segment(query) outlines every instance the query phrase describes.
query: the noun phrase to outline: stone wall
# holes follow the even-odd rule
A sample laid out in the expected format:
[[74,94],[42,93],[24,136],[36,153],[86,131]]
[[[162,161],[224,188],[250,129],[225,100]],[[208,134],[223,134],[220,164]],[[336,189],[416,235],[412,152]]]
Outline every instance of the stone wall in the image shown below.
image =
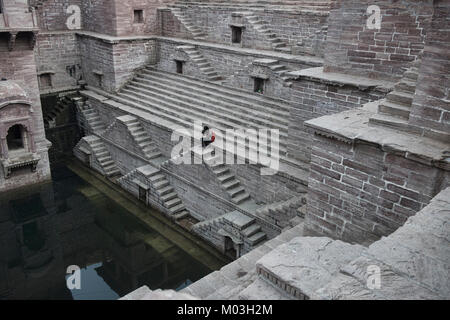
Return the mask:
[[[400,78],[403,73],[421,54],[424,47],[425,38],[430,22],[433,11],[433,1],[410,0],[401,2],[393,0],[339,0],[334,3],[334,7],[330,12],[327,44],[325,54],[325,71],[364,75],[371,77],[391,79]],[[382,20],[380,30],[367,28],[367,20],[369,16],[366,12],[370,5],[376,5],[380,7]]]
[[383,151],[377,145],[358,143],[352,144],[316,135],[313,142],[309,183],[308,204],[306,219],[306,227],[314,233],[341,239],[349,242],[368,243],[388,235],[404,224],[407,219],[426,206],[434,196],[448,184],[450,176],[448,172],[389,152]]
[[36,146],[36,152],[40,155],[41,159],[37,165],[36,172],[32,173],[27,171],[13,176],[5,180],[3,174],[0,174],[0,190],[4,190],[11,189],[30,184],[41,182],[50,179],[50,172],[48,154],[49,143],[45,137],[38,83],[36,73],[36,66],[34,54],[29,44],[29,39],[17,37],[14,49],[9,52],[6,39],[0,37],[0,77],[12,80],[25,90],[32,105],[32,111],[33,135]]
[[357,108],[368,102],[379,100],[385,96],[387,90],[382,90],[374,86],[363,90],[359,89],[357,81],[353,84],[334,82],[325,80],[300,78],[293,82],[291,89],[291,103],[290,120],[288,132],[288,152],[289,156],[305,162],[310,162],[310,152],[312,137],[311,132],[304,125],[305,121],[326,115],[338,113],[343,111]]
[[[275,56],[261,52],[248,52],[210,45],[196,45],[196,48],[211,65],[216,70],[218,74],[224,78],[225,85],[250,91],[253,91],[253,82],[249,72],[254,61],[258,59],[276,59],[289,70],[300,70],[314,66],[321,65],[321,60],[305,60],[293,58],[273,57]],[[160,70],[175,73],[176,67],[174,60],[176,57],[176,48],[184,43],[177,41],[172,41],[168,39],[158,39],[159,46],[158,57],[156,68]],[[266,92],[270,95],[279,98],[288,99],[289,89],[281,91],[283,86],[279,79],[272,79],[267,82]],[[187,60],[183,67],[183,74],[197,78],[203,78],[202,74],[194,62],[190,61],[187,56]]]
[[[37,4],[36,9],[36,13],[39,27],[41,31],[54,31],[69,30],[66,24],[68,20],[73,13],[68,11],[69,6],[74,5],[80,7],[81,11],[81,25],[82,27],[90,21],[89,16],[84,16],[83,13],[90,10],[87,6],[83,5],[88,1],[83,0],[44,0],[46,1],[31,0],[29,4],[33,5]],[[96,2],[89,1],[94,7],[99,1],[94,1]],[[99,16],[97,20],[103,20],[104,18]]]
[[74,33],[39,33],[35,48],[35,52],[38,76],[42,74],[50,74],[52,87],[45,87],[40,84],[40,90],[41,94],[50,91],[60,91],[77,86],[79,80],[83,80],[80,55],[77,37]]
[[[115,35],[122,36],[133,34],[133,35],[144,34],[159,34],[159,24],[157,21],[157,8],[173,2],[173,0],[137,0],[121,1],[115,1],[116,11],[116,27],[117,27]],[[134,10],[143,10],[143,23],[134,23]]]
[[[326,29],[322,29],[326,24],[328,16],[328,12],[313,12],[278,10],[273,10],[267,9],[257,9],[253,11],[254,15],[270,27],[273,32],[289,46],[292,47],[294,53],[299,54],[307,54],[321,56],[323,55],[323,45],[326,38]],[[235,23],[231,14],[252,10],[243,8],[234,8],[230,6],[199,6],[194,5],[182,8],[183,14],[194,21],[195,26],[199,28],[206,34],[206,38],[208,42],[218,43],[232,45],[231,34],[231,29],[230,24]],[[236,46],[248,48],[268,50],[272,50],[271,44],[268,38],[256,29],[254,25],[248,21],[245,17],[240,17],[238,25],[244,27],[242,35],[242,43]],[[161,9],[158,16],[162,26],[161,35],[169,37],[192,39],[192,35],[180,22],[172,13],[169,9]]]
[[307,187],[303,185],[293,177],[286,176],[280,173],[270,176],[262,176],[260,173],[260,167],[256,165],[250,165],[232,165],[228,166],[231,171],[241,183],[244,188],[258,204],[269,204],[286,200],[292,197],[297,196],[302,192],[306,192]]
[[86,82],[90,85],[112,92],[117,90],[133,76],[135,71],[148,64],[153,62],[156,56],[156,44],[155,40],[149,39],[139,39],[118,41],[110,40],[107,38],[101,38],[80,34],[78,38],[83,71]]

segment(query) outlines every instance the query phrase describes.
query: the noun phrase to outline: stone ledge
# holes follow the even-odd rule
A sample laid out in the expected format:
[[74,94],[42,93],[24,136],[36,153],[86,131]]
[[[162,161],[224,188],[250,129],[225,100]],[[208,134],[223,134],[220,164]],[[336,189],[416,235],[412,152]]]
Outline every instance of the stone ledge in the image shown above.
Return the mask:
[[450,170],[450,144],[442,142],[436,140],[389,128],[374,126],[369,125],[370,118],[376,113],[378,102],[373,102],[366,105],[362,108],[346,111],[338,114],[330,115],[306,121],[305,125],[313,130],[316,134],[342,141],[346,143],[353,144],[360,142],[379,145],[384,152],[394,153],[398,155],[414,161],[446,170]]
[[260,259],[256,264],[257,273],[296,298],[299,299],[309,299],[314,295],[315,291],[323,287],[338,275],[340,267],[350,262],[360,256],[365,249],[362,245],[353,245],[323,237],[300,237],[294,239],[288,243],[280,246]]
[[347,85],[351,86],[356,87],[360,90],[365,91],[369,89],[373,89],[377,88],[379,90],[387,93],[394,87],[395,83],[381,80],[377,80],[368,78],[345,74],[338,73],[324,72],[322,67],[313,68],[305,69],[297,71],[293,71],[288,73],[293,79],[298,80],[304,79],[312,81],[317,82],[339,86],[343,86]]
[[225,52],[238,54],[243,55],[253,56],[260,59],[268,58],[269,59],[274,59],[286,62],[306,64],[315,67],[323,65],[323,59],[318,57],[310,56],[295,55],[283,53],[267,50],[260,50],[230,46],[231,45],[220,44],[179,38],[165,37],[156,36],[153,38],[159,41],[180,44],[185,44],[194,45],[201,48],[206,48]]

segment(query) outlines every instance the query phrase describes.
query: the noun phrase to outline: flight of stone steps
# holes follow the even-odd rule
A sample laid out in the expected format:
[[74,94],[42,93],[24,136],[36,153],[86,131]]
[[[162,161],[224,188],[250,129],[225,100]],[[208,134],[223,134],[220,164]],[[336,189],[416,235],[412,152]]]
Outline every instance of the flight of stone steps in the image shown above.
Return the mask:
[[392,116],[398,118],[408,121],[416,88],[418,77],[418,66],[413,66],[404,73],[402,78],[399,82],[395,84],[394,90],[387,95],[385,101],[379,105],[379,113]]
[[201,72],[201,73],[205,75],[207,80],[213,82],[217,82],[223,80],[223,79],[217,72],[200,52],[194,46],[188,45],[181,46],[177,46],[177,50],[181,50],[185,52],[189,57],[192,62],[194,62]]
[[230,7],[238,9],[241,8],[255,8],[292,9],[315,12],[326,12],[330,10],[330,4],[333,0],[312,1],[310,0],[283,0],[285,1],[277,0],[231,0],[233,1],[225,0],[182,0],[180,1],[175,1],[174,6],[182,8],[183,7],[211,7],[213,8]]
[[93,169],[95,169],[107,177],[112,178],[121,175],[120,171],[112,158],[110,153],[105,145],[99,137],[94,135],[83,137],[74,149],[74,154],[78,157],[83,161],[82,157],[78,156],[81,148],[87,149],[91,151],[93,158],[91,164]]
[[175,7],[170,8],[170,9],[172,13],[179,21],[192,35],[194,40],[206,40],[207,35],[197,26],[195,25],[194,21],[187,16],[181,9],[176,7]]
[[189,215],[189,211],[185,207],[175,190],[170,184],[165,175],[162,171],[150,165],[145,165],[147,166],[140,167],[134,170],[117,180],[117,183],[122,186],[126,190],[131,190],[137,180],[144,185],[151,187],[151,193],[155,195],[158,199],[158,204],[167,210],[168,214],[176,219],[179,219]]
[[253,27],[256,31],[262,35],[267,41],[271,43],[271,46],[273,50],[285,53],[290,53],[292,52],[291,48],[287,46],[286,42],[281,38],[276,35],[270,28],[270,25],[266,22],[254,12],[245,12],[241,13],[246,17],[246,19]]
[[99,135],[103,133],[106,129],[105,125],[101,119],[96,109],[91,106],[87,105],[85,105],[81,112],[83,115],[85,122],[88,126],[88,128],[85,128],[86,134],[92,134]]
[[[255,218],[252,218],[238,211],[232,211],[218,217],[208,220],[200,222],[194,225],[192,230],[202,237],[215,244],[220,248],[222,245],[222,236],[229,234],[236,237],[238,237],[234,239],[241,242],[245,245],[242,248],[241,255],[247,253],[267,239],[267,234],[263,232],[261,227],[257,222]],[[221,230],[225,230],[224,234]]]
[[303,214],[298,210],[306,204],[306,194],[305,194],[301,196],[296,196],[286,200],[273,203],[267,205],[260,208],[255,211],[255,215],[260,217],[278,226],[283,228],[291,225],[297,223],[302,222],[298,219]]
[[[293,83],[292,78],[289,74],[289,72],[293,70],[288,69],[285,65],[281,64],[279,60],[273,59],[257,59],[252,62],[251,65],[258,66],[263,66],[268,68],[278,77],[285,87],[291,87]],[[249,67],[251,67],[250,64]]]
[[64,97],[60,99],[59,99],[55,106],[48,112],[44,112],[44,124],[45,128],[51,128],[55,127],[57,123],[57,119],[60,114],[69,108],[70,99]]
[[154,159],[161,157],[162,155],[155,143],[152,140],[150,136],[144,128],[136,117],[128,115],[124,116],[116,118],[120,121],[126,126],[131,135],[133,139],[142,151],[148,161]]
[[[146,68],[131,81],[116,95],[110,96],[113,100],[145,111],[187,128],[192,128],[196,121],[200,121],[223,132],[227,129],[279,129],[279,152],[281,157],[286,154],[286,144],[289,113],[289,105],[284,102],[271,98],[205,82],[180,75],[155,70],[151,68]],[[272,151],[277,151],[275,146]]]
[[186,209],[182,201],[178,196],[174,189],[170,184],[165,175],[158,169],[154,169],[147,172],[146,176],[152,184],[155,191],[163,202],[164,205],[170,212],[173,215],[186,212]]
[[205,156],[204,160],[207,165],[211,170],[216,177],[224,191],[230,196],[232,202],[238,205],[240,205],[246,202],[253,201],[249,195],[236,177],[225,164],[221,163],[215,163],[215,159],[218,159],[214,156],[209,157]]

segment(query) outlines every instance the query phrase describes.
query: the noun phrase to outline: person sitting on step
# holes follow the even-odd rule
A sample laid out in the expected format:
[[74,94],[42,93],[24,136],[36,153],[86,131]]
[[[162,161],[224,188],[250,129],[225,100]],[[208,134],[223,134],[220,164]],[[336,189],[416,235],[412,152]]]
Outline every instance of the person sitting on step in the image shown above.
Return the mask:
[[215,137],[214,133],[208,126],[204,126],[202,133],[203,137],[202,138],[202,147],[206,147],[215,141]]

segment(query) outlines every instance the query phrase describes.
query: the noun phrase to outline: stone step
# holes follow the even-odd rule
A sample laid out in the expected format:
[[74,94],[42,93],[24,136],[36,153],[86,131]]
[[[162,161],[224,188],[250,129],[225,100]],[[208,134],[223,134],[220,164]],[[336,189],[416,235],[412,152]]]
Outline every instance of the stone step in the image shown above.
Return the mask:
[[162,153],[158,151],[155,152],[147,153],[146,152],[146,157],[148,160],[152,160],[158,158],[162,156]]
[[174,198],[165,202],[165,206],[170,209],[171,208],[175,207],[176,206],[177,206],[182,203],[181,199],[177,197],[175,198]]
[[[138,94],[135,92],[130,92],[125,89],[123,89],[119,96],[129,101],[133,101],[142,105],[151,106],[153,113],[155,109],[157,110],[161,110],[160,114],[166,118],[168,114],[176,118],[181,118],[186,121],[191,125],[200,120],[224,132],[228,129],[239,128],[240,126],[220,118],[209,115],[206,117],[205,112],[195,111],[192,109],[199,109],[195,105],[191,105],[191,109],[187,107],[182,107],[176,104],[167,102],[167,98],[154,98],[148,95]],[[280,132],[279,150],[280,154],[284,153],[286,141],[286,133]],[[248,122],[244,124],[244,128],[255,128],[255,126]],[[254,138],[250,138],[255,143],[258,141]],[[276,147],[271,148],[276,151]]]
[[237,180],[237,179],[233,179],[228,181],[227,182],[222,184],[222,187],[226,190],[232,189],[233,188],[239,185],[240,185],[240,181]]
[[401,105],[393,103],[386,101],[385,101],[380,104],[378,108],[380,113],[384,114],[388,114],[391,115],[405,119],[409,119],[411,109],[412,108]]
[[232,202],[238,205],[239,205],[246,201],[250,199],[250,195],[246,192],[245,192],[241,194],[240,194],[233,198],[232,197]]
[[413,101],[414,95],[410,93],[401,92],[393,91],[386,96],[386,100],[389,102],[393,102],[404,106],[411,106]]
[[418,74],[419,73],[410,70],[406,71],[403,75],[403,78],[408,79],[412,81],[417,82],[418,78]]
[[169,194],[173,192],[174,192],[174,190],[172,186],[168,185],[164,187],[160,187],[160,188],[156,190],[157,192],[160,196],[164,196]]
[[258,224],[254,224],[241,231],[241,234],[245,236],[246,237],[250,237],[261,231],[261,226],[258,225]]
[[167,178],[165,176],[164,174],[156,174],[147,178],[153,183],[158,182]]
[[284,292],[261,277],[257,277],[255,281],[250,285],[240,292],[238,296],[240,300],[291,300],[294,298],[287,295]]
[[155,189],[157,189],[158,190],[163,188],[169,186],[169,180],[168,182],[165,178],[165,180],[159,181],[154,184]]
[[247,241],[251,244],[250,245],[254,246],[258,244],[267,239],[267,234],[261,231],[260,231],[247,238],[246,241]]
[[218,179],[221,183],[222,184],[228,181],[230,181],[235,177],[234,174],[228,173],[229,174],[225,174],[217,177]]
[[183,204],[179,204],[179,205],[173,207],[168,210],[173,214],[177,213],[186,209],[184,205]]
[[403,80],[402,80],[395,85],[395,91],[405,92],[410,94],[414,94],[415,92],[417,83],[412,81],[409,81],[405,79]]
[[288,294],[298,299],[308,299],[315,296],[317,290],[321,289],[339,275],[341,267],[349,263],[360,256],[367,249],[359,245],[353,245],[340,241],[335,241],[331,239],[323,237],[298,237],[285,244],[278,247],[274,250],[264,256],[257,262],[256,267],[257,273],[262,277],[278,287]]
[[[150,104],[158,104],[160,108],[165,107],[169,107],[172,112],[178,111],[179,112],[174,114],[192,115],[194,119],[205,119],[211,123],[215,123],[225,128],[234,128],[239,127],[261,129],[266,129],[267,125],[258,124],[257,121],[253,121],[247,120],[228,114],[221,113],[213,111],[209,106],[207,114],[205,112],[205,108],[199,105],[185,101],[183,101],[181,97],[173,98],[167,96],[156,92],[158,90],[147,91],[136,88],[129,89],[129,85],[127,88],[122,89],[120,95],[132,99],[138,98],[143,100]],[[287,138],[287,132],[280,131],[280,138]]]
[[175,192],[172,192],[168,193],[160,197],[164,202],[171,200],[178,197],[177,193]]
[[288,115],[290,111],[290,107],[289,103],[276,98],[258,95],[258,94],[236,89],[204,82],[178,74],[173,74],[156,70],[150,67],[145,68],[142,73],[149,74],[153,74],[158,79],[168,79],[176,81],[178,85],[188,85],[190,90],[207,90],[212,93],[218,94],[222,100],[227,97],[236,97],[240,98],[234,102],[239,103],[239,101],[250,101],[257,106],[266,106],[271,108],[280,112],[284,112]]
[[[135,98],[129,99],[116,95],[109,94],[100,90],[94,88],[90,88],[93,92],[97,92],[107,97],[113,101],[116,101],[113,103],[123,104],[124,110],[135,112],[142,112],[152,116],[156,116],[166,120],[174,124],[179,125],[188,129],[192,129],[192,125],[197,119],[188,118],[179,114],[175,115],[168,108],[164,108],[160,110],[156,107],[151,109],[145,106],[147,103],[143,100],[137,99],[138,103]],[[284,142],[280,143],[279,153],[282,160],[282,162],[286,153],[286,147]],[[248,153],[249,150],[258,151],[251,145],[250,149],[246,146],[245,148]],[[219,129],[224,130],[224,128],[220,128],[219,126],[215,126]],[[151,107],[155,106],[150,104]]]
[[223,165],[222,166],[222,167],[213,170],[214,174],[218,175],[222,175],[228,172],[229,172],[229,168],[228,168]]
[[240,185],[232,189],[228,189],[227,192],[232,198],[236,198],[238,196],[243,193],[245,193],[245,189],[241,186]]

